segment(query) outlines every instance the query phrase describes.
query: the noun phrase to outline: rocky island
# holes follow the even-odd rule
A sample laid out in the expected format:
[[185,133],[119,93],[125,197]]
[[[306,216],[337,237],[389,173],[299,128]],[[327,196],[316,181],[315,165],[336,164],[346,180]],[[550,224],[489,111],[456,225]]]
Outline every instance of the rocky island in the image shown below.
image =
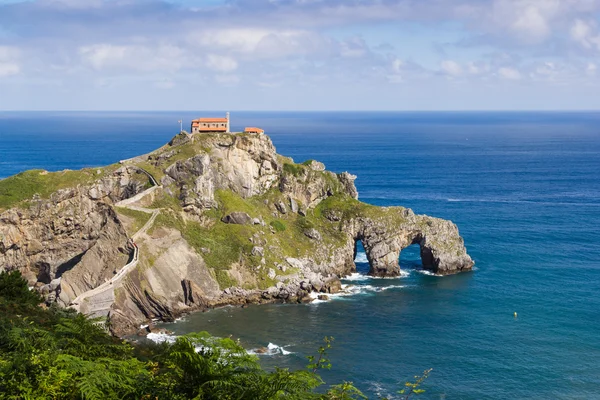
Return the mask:
[[47,304],[57,303],[95,317],[106,317],[113,334],[122,335],[137,331],[140,325],[151,319],[171,320],[180,314],[230,304],[310,301],[310,292],[333,293],[340,290],[340,279],[355,271],[356,242],[362,241],[370,266],[369,275],[391,277],[400,275],[399,256],[402,249],[412,244],[419,244],[424,268],[441,275],[471,270],[474,263],[467,253],[457,228],[451,221],[416,214],[404,207],[377,207],[359,201],[353,174],[326,172],[324,164],[312,160],[299,164],[277,153],[271,139],[261,132],[229,133],[182,133],[156,151],[106,167],[63,172],[27,171],[0,181],[0,271],[19,270],[29,283],[45,297]]

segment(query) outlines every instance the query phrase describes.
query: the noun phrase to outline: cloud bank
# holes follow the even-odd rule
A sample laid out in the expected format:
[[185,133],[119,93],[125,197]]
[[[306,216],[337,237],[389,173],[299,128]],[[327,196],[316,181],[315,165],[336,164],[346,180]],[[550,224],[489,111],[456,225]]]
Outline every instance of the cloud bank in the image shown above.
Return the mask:
[[0,109],[401,109],[587,109],[600,107],[600,99],[594,95],[600,81],[596,70],[600,60],[600,0],[243,0],[221,1],[109,0],[66,0],[0,1]]

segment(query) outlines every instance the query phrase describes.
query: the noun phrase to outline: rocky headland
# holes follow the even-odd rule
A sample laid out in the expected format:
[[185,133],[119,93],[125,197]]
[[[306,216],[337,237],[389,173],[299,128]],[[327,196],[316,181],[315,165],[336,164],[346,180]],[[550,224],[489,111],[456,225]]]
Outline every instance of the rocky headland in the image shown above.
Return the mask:
[[467,253],[457,228],[451,221],[416,214],[404,207],[377,207],[359,201],[353,174],[326,172],[324,164],[312,160],[299,164],[277,153],[269,137],[263,134],[181,134],[156,151],[106,167],[63,172],[28,171],[0,181],[0,270],[19,270],[50,304],[56,303],[96,317],[107,317],[114,335],[123,335],[137,331],[140,325],[152,319],[171,320],[180,314],[230,304],[310,301],[310,292],[333,293],[340,290],[340,278],[355,272],[356,242],[361,240],[370,265],[370,276],[391,277],[400,275],[399,256],[402,249],[412,244],[419,244],[424,268],[441,275],[471,270],[474,263]]

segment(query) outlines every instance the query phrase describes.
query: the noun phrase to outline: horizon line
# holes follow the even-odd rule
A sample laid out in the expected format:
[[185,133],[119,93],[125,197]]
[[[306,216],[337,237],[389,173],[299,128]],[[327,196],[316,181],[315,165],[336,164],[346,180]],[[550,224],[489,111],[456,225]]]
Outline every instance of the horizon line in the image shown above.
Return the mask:
[[442,109],[420,110],[416,109],[412,110],[370,109],[338,109],[316,110],[309,109],[305,110],[291,109],[287,110],[266,110],[222,109],[183,109],[179,110],[173,109],[130,109],[122,110],[100,109],[93,109],[87,110],[83,109],[63,110],[42,109],[20,110],[0,110],[0,113],[62,113],[109,112],[124,112],[167,112],[171,113],[180,112],[244,112],[254,112],[258,113],[265,112],[310,112],[314,113],[321,112],[378,112],[401,113],[425,113],[429,112],[444,113],[457,113],[466,112],[475,113],[498,112],[521,112],[525,113],[538,112],[542,113],[563,112],[600,112],[600,109],[504,109]]

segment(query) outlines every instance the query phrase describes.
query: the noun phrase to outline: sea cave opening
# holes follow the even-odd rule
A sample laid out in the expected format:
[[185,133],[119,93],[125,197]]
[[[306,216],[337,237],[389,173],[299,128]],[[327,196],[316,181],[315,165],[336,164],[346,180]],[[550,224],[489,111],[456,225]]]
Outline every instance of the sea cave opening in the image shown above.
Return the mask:
[[355,242],[354,256],[354,260],[356,267],[356,272],[362,275],[368,275],[370,269],[370,265],[362,242],[359,238]]
[[419,243],[414,243],[409,246],[405,248],[400,252],[399,263],[401,271],[414,270],[423,270],[423,264],[421,256],[421,249]]

